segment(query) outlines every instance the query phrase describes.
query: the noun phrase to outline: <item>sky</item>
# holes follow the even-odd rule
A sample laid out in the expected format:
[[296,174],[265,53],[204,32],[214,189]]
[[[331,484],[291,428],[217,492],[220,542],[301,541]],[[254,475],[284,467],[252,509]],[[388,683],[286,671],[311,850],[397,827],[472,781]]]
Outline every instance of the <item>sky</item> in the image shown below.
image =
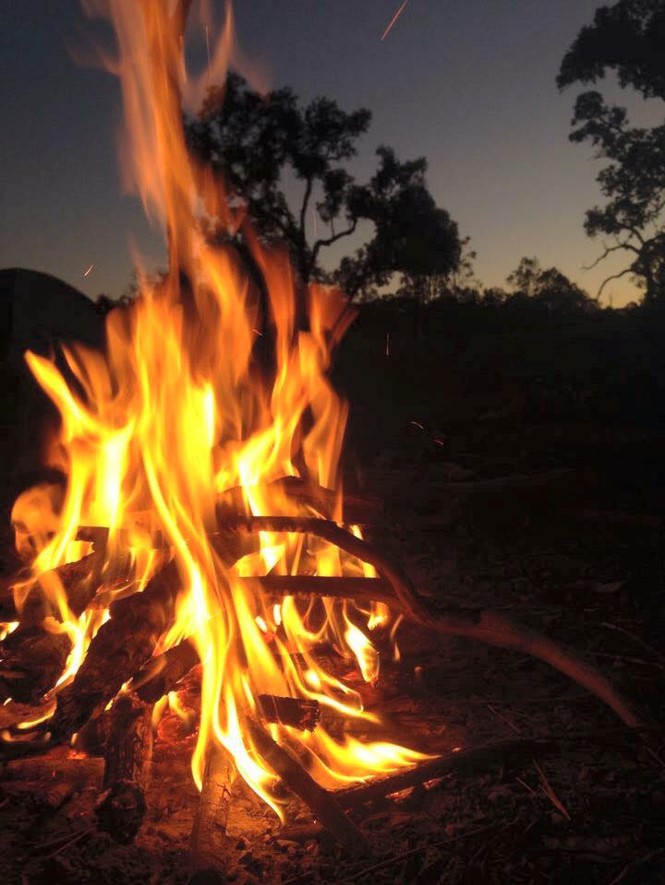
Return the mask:
[[[594,179],[602,166],[590,145],[574,145],[568,139],[576,89],[559,92],[554,81],[562,58],[583,25],[590,23],[601,0],[411,0],[384,41],[379,39],[402,0],[236,0],[235,9],[238,42],[245,56],[263,71],[271,87],[289,86],[306,102],[320,94],[335,99],[346,111],[367,106],[374,115],[353,170],[360,181],[372,175],[375,148],[382,143],[393,147],[400,159],[427,157],[429,188],[437,203],[448,211],[477,253],[476,276],[485,285],[502,285],[523,256],[536,256],[543,267],[556,266],[594,296],[604,277],[626,266],[623,256],[586,271],[602,250],[602,243],[588,238],[583,231],[584,211],[603,200]],[[0,44],[0,109],[3,133],[0,143],[0,267],[26,267],[54,274],[91,296],[121,294],[130,284],[135,246],[149,267],[164,267],[165,252],[161,233],[148,228],[139,199],[123,192],[116,151],[120,117],[119,81],[105,72],[75,63],[71,51],[86,45],[86,35],[107,37],[103,24],[86,18],[76,0],[22,0],[4,4]],[[626,277],[606,287],[603,300],[618,307],[637,296]],[[615,91],[615,97],[630,108],[630,97]],[[211,0],[221,19],[223,0]]]

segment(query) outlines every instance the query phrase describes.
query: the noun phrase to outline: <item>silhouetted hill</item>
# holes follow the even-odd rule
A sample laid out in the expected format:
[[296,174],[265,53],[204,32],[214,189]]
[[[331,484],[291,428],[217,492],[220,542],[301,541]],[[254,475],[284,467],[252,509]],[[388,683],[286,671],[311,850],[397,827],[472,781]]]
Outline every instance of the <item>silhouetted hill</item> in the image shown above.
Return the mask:
[[25,350],[31,350],[43,355],[58,355],[58,344],[77,341],[93,347],[101,347],[104,339],[104,322],[92,301],[72,286],[48,274],[21,268],[0,269],[0,503],[0,517],[4,528],[7,522],[6,508],[18,491],[31,481],[39,469],[41,453],[48,425],[57,422],[55,410],[32,377],[23,358]]

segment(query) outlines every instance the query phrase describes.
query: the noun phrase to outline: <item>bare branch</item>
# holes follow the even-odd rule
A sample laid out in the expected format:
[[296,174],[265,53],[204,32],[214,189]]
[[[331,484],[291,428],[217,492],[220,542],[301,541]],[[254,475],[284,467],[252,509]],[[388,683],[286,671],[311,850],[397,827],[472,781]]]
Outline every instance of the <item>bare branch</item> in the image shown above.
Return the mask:
[[594,269],[613,252],[624,250],[629,250],[639,254],[640,249],[626,241],[618,243],[613,246],[608,246],[603,243],[604,250],[602,254],[590,265],[583,266],[582,270],[590,270]]
[[610,276],[605,279],[601,284],[597,292],[597,298],[599,298],[603,291],[606,285],[613,280],[618,279],[630,273],[635,272],[629,267],[618,273]]
[[346,229],[330,236],[328,239],[318,239],[315,243],[312,249],[312,264],[314,265],[321,247],[326,247],[331,245],[335,242],[354,233],[357,227],[358,220],[354,219],[353,223]]

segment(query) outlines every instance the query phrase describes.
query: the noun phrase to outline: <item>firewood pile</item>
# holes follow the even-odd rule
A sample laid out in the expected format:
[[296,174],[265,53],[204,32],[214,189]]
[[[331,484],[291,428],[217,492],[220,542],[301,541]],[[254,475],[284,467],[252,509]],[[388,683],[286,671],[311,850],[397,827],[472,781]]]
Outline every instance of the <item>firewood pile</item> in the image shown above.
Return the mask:
[[[49,692],[63,668],[69,650],[66,636],[44,630],[45,616],[52,615],[37,583],[22,609],[19,626],[4,639],[0,674],[1,700],[35,705],[34,715],[24,715],[22,725],[4,731],[0,762],[42,754],[67,743],[104,756],[104,771],[96,808],[96,827],[120,843],[130,843],[139,832],[146,812],[146,785],[154,737],[153,706],[184,685],[199,663],[195,646],[187,639],[155,657],[155,648],[173,620],[181,582],[174,559],[156,573],[141,593],[122,594],[110,604],[110,619],[100,627],[75,678],[50,701]],[[422,631],[472,639],[530,655],[552,665],[606,703],[624,723],[648,741],[650,733],[641,717],[600,672],[543,636],[522,627],[501,614],[487,610],[436,607],[415,591],[406,573],[372,545],[328,518],[295,516],[253,517],[238,512],[232,492],[218,503],[219,531],[213,543],[229,563],[243,551],[245,540],[262,531],[300,533],[318,537],[377,569],[378,578],[289,576],[271,575],[252,580],[269,599],[322,597],[354,600],[358,603],[383,601]],[[369,802],[435,782],[451,771],[483,766],[489,759],[549,751],[552,741],[512,740],[451,754],[447,752],[412,768],[333,792],[320,787],[292,751],[272,738],[268,725],[277,723],[301,730],[315,730],[323,713],[316,701],[263,695],[258,698],[258,714],[243,717],[253,744],[284,787],[311,811],[311,834],[325,831],[352,856],[371,855],[372,849],[362,829],[362,808]],[[191,837],[192,870],[221,869],[228,844],[225,826],[235,773],[232,760],[220,747],[210,751]],[[59,567],[58,576],[66,589],[71,609],[79,614],[89,606],[103,604],[110,583],[128,580],[129,560],[117,562],[103,574],[105,531],[96,527],[80,527],[79,538],[92,544],[92,551],[77,562]],[[375,500],[348,497],[344,519],[353,524],[376,519]],[[284,479],[291,495],[324,508],[327,491]],[[11,581],[7,581],[0,604],[6,622],[16,617]]]

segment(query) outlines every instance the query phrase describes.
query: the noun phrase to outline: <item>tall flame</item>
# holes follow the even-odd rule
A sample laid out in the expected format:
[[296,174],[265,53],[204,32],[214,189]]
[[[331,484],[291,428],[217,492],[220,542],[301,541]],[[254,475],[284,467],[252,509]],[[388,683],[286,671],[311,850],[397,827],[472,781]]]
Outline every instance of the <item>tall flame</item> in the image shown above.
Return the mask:
[[[160,283],[144,283],[132,308],[109,313],[105,355],[78,346],[64,349],[68,374],[35,353],[26,357],[33,374],[59,410],[62,421],[52,458],[67,471],[65,499],[56,505],[49,490],[33,490],[16,508],[25,514],[25,531],[39,547],[32,569],[60,614],[52,628],[67,632],[73,642],[70,657],[55,693],[72,678],[93,635],[108,614],[95,608],[76,618],[58,578],[43,573],[65,562],[79,559],[88,549],[76,537],[79,525],[108,527],[107,561],[131,554],[132,577],[114,590],[137,593],[167,561],[175,560],[182,586],[175,621],[158,641],[159,653],[189,637],[202,662],[200,725],[191,767],[200,787],[205,755],[212,742],[225,747],[245,781],[279,813],[272,773],[252,744],[246,718],[257,714],[258,694],[310,699],[345,716],[377,721],[362,709],[361,696],[317,661],[316,647],[327,642],[343,657],[356,662],[366,682],[377,679],[380,660],[368,630],[391,619],[385,604],[365,611],[340,600],[324,599],[305,605],[289,595],[277,606],[252,579],[265,575],[374,575],[372,568],[318,538],[292,533],[262,532],[231,556],[220,542],[220,502],[230,495],[244,514],[341,517],[341,491],[330,508],[318,510],[291,495],[285,477],[297,477],[330,490],[338,488],[338,469],[347,411],[327,380],[332,349],[354,316],[341,292],[317,285],[302,288],[283,253],[263,248],[240,215],[225,205],[223,191],[189,156],[183,136],[180,96],[197,92],[186,73],[183,50],[186,3],[83,0],[90,13],[107,10],[117,34],[119,57],[108,64],[121,80],[126,120],[125,168],[127,179],[140,193],[148,213],[168,234],[169,273]],[[391,744],[335,740],[321,728],[308,735],[274,725],[274,739],[294,747],[321,784],[336,785],[415,762],[421,755]],[[267,296],[263,304],[232,248],[213,245],[204,237],[202,220],[242,232],[264,277]],[[230,10],[214,61],[218,74],[232,54]]]

